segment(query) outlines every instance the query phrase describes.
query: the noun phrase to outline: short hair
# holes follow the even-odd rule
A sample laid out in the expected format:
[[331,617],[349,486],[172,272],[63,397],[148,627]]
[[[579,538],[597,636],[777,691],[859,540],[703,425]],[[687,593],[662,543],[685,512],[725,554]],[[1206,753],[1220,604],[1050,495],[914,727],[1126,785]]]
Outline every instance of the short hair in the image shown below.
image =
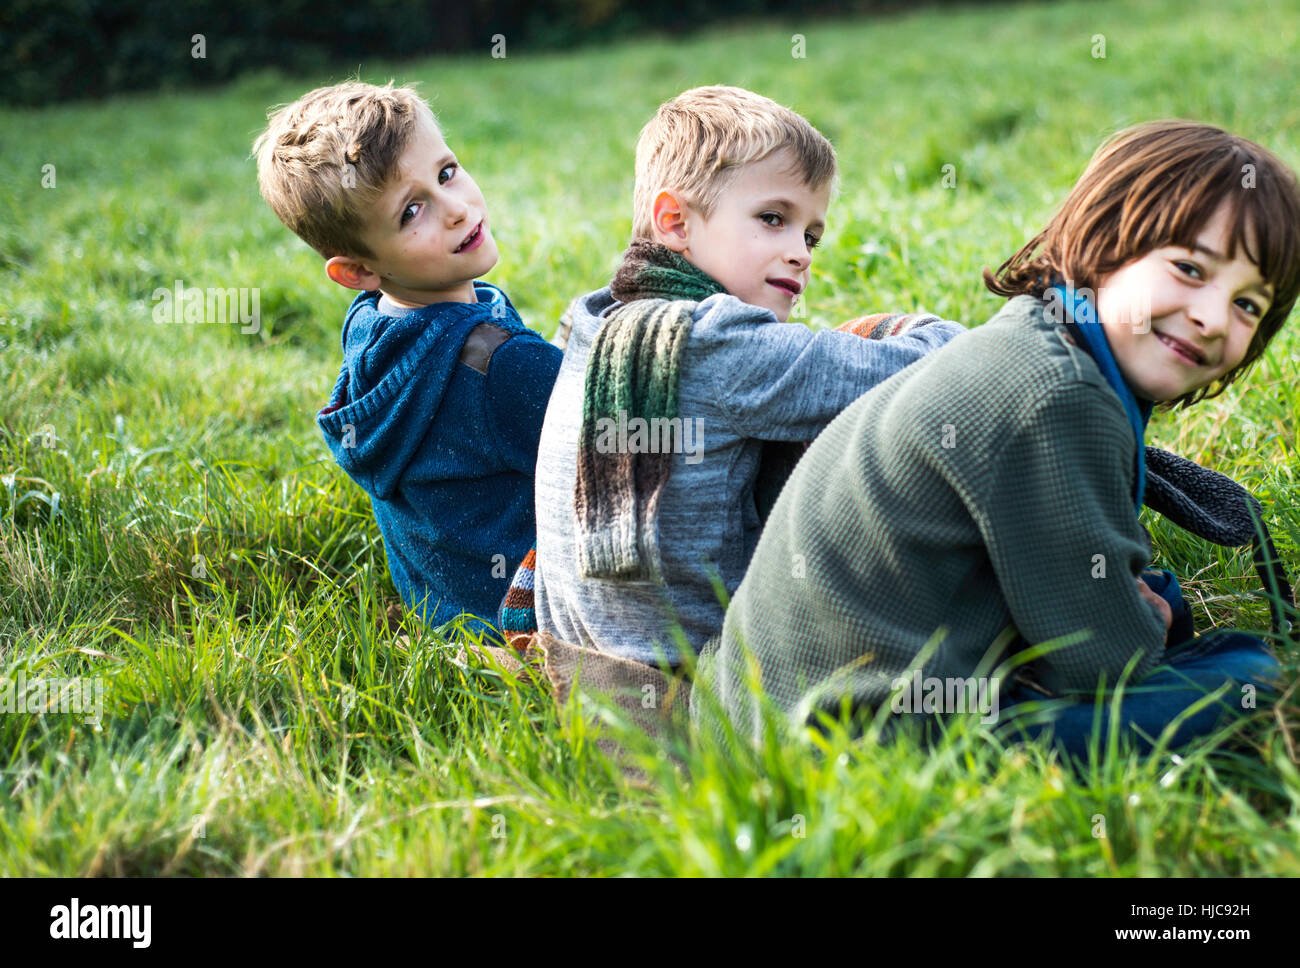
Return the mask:
[[1243,361],[1216,382],[1170,402],[1186,406],[1222,392],[1257,360],[1289,316],[1300,293],[1300,187],[1294,173],[1272,153],[1253,142],[1204,123],[1162,119],[1125,128],[1102,144],[1048,226],[994,272],[984,269],[985,286],[999,295],[1042,294],[1056,281],[1094,289],[1100,279],[1149,252],[1168,245],[1191,247],[1201,229],[1224,202],[1231,206],[1232,228],[1227,256],[1234,259],[1238,244],[1275,291],[1269,308],[1260,321]]
[[768,98],[740,88],[725,86],[709,86],[690,89],[663,104],[641,131],[636,148],[633,239],[653,239],[652,222],[655,195],[665,188],[683,193],[686,201],[706,218],[710,217],[720,194],[741,166],[760,161],[781,148],[793,151],[796,172],[814,189],[834,180],[837,160],[831,143],[802,116]]
[[338,255],[369,257],[374,255],[360,237],[369,211],[398,171],[400,160],[422,119],[438,131],[437,120],[427,103],[410,87],[394,87],[391,80],[383,87],[354,80],[313,90],[287,106],[279,106],[268,114],[268,127],[254,142],[260,193],[283,223],[326,259]]

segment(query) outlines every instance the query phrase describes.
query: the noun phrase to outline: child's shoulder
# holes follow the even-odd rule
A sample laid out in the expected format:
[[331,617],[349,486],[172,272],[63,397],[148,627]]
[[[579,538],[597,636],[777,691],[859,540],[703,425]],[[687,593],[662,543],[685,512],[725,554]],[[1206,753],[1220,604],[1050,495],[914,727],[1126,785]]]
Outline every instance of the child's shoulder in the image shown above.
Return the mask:
[[695,307],[686,349],[687,355],[711,357],[718,353],[733,357],[737,352],[751,359],[759,359],[772,355],[784,359],[807,343],[816,334],[807,325],[799,321],[781,322],[771,310],[748,303],[729,293],[718,293],[701,300]]
[[489,323],[509,336],[536,334],[525,325],[504,291],[488,283],[477,281],[473,284],[478,300],[472,303],[454,302],[440,302],[418,307],[403,307],[391,302],[378,289],[359,293],[353,300],[345,316],[343,331],[344,343],[355,342],[357,334],[364,333],[376,338],[388,331],[433,337],[440,331],[455,329],[465,333]]
[[[779,322],[771,310],[749,304],[728,293],[718,292],[697,302],[692,313],[691,335],[694,340],[711,339],[720,334],[734,334],[757,328],[770,326],[784,328],[788,325]],[[610,312],[623,306],[613,295],[609,286],[581,294],[571,302],[567,315],[572,315],[575,323],[586,329],[599,328]]]
[[1090,355],[1076,344],[1063,322],[1054,316],[1051,304],[1037,297],[1022,295],[1011,298],[988,322],[970,331],[973,338],[963,344],[963,358],[967,366],[987,365],[994,368],[1007,383],[1022,387],[1027,384],[1048,384],[1056,386],[1079,383],[1107,389],[1105,378]]
[[693,314],[693,330],[702,335],[737,330],[753,330],[758,337],[776,332],[767,327],[776,326],[783,327],[791,324],[781,323],[771,310],[744,302],[736,296],[724,292],[712,295],[698,302]]
[[899,402],[892,405],[898,412],[949,421],[954,413],[965,414],[966,423],[990,441],[1026,434],[1039,434],[1045,428],[1088,427],[1118,434],[1128,426],[1122,405],[1089,355],[1072,342],[1067,329],[1045,312],[1045,302],[1028,295],[1011,298],[990,320],[934,353],[925,365],[908,369],[898,386]]
[[530,365],[546,363],[557,369],[561,351],[526,326],[502,289],[476,281],[476,303],[443,302],[409,309],[388,303],[379,290],[360,293],[349,308],[342,331],[344,367],[351,372],[355,386],[370,388],[389,377],[402,382],[418,376],[422,380],[436,370],[448,378],[459,362],[485,376],[501,362],[510,361],[509,370],[526,370]]

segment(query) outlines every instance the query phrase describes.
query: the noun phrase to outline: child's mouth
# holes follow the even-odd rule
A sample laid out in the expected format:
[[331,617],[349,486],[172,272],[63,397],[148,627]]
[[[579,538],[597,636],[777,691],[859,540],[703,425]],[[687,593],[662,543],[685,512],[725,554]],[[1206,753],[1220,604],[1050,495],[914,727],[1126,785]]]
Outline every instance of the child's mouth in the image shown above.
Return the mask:
[[481,221],[474,229],[461,243],[453,252],[453,254],[465,251],[470,251],[478,247],[482,240],[483,236],[483,222]]
[[1181,341],[1161,333],[1156,333],[1157,338],[1188,364],[1200,366],[1205,362],[1203,354],[1195,348]]
[[796,297],[800,294],[801,287],[796,281],[782,278],[780,279],[772,279],[766,280],[768,284],[789,294]]

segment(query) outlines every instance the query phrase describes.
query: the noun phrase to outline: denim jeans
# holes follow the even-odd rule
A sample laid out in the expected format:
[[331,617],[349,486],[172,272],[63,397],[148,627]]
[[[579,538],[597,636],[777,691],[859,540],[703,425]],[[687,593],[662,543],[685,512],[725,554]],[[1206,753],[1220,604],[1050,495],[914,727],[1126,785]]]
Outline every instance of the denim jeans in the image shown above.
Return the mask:
[[[1280,666],[1265,642],[1247,634],[1221,632],[1195,638],[1191,613],[1172,572],[1145,573],[1146,583],[1169,603],[1174,617],[1168,640],[1183,644],[1167,649],[1165,662],[1137,684],[1127,685],[1120,700],[1119,719],[1123,731],[1143,755],[1152,751],[1152,740],[1157,740],[1166,727],[1196,701],[1232,680],[1233,684],[1223,696],[1182,721],[1167,746],[1172,749],[1213,732],[1232,716],[1251,711],[1243,706],[1243,685],[1253,686],[1258,706],[1274,698]],[[1047,734],[1063,752],[1086,760],[1090,738],[1094,733],[1095,693],[1071,699],[1050,700],[1018,682],[1002,693],[1002,722],[1034,739]],[[1109,740],[1111,693],[1105,692],[1100,712],[1099,749],[1104,751]],[[1030,702],[1044,705],[1035,716],[1028,716]]]

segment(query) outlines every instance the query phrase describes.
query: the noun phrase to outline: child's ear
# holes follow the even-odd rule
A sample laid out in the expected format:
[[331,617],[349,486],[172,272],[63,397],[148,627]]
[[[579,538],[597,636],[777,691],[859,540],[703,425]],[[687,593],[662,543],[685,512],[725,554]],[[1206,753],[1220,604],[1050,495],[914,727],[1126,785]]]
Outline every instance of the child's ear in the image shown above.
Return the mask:
[[333,281],[347,288],[363,291],[372,291],[380,288],[381,278],[358,260],[341,256],[335,256],[327,260],[325,267],[327,276]]
[[689,228],[687,220],[685,203],[677,194],[666,188],[659,192],[654,201],[652,211],[652,228],[656,241],[674,251],[680,253],[687,248],[689,240]]

